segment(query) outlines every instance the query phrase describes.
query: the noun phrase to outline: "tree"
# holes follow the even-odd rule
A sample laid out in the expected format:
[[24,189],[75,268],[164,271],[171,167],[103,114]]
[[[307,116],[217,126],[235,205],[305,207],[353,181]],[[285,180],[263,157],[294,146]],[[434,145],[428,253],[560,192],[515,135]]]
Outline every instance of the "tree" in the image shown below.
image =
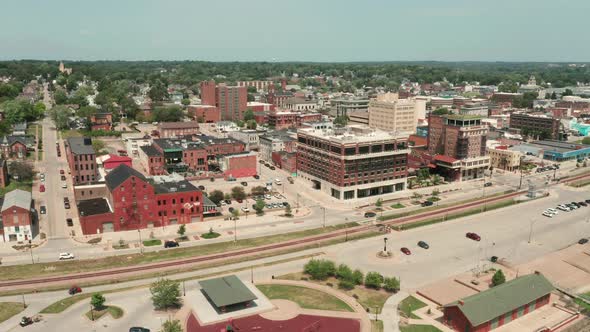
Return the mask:
[[16,179],[21,182],[28,181],[32,180],[34,173],[33,165],[25,162],[19,161],[15,161],[10,164],[10,169],[9,173]]
[[57,89],[54,93],[54,100],[55,104],[60,105],[67,104],[68,102],[68,98],[66,92],[62,89]]
[[436,189],[434,189],[431,194],[432,197],[438,197],[440,194],[440,190]]
[[243,120],[247,122],[248,121],[253,120],[255,119],[254,112],[253,113],[252,109],[248,109],[244,112],[243,116]]
[[567,96],[572,96],[574,94],[572,90],[568,88],[566,88],[564,92],[561,95],[562,97]]
[[101,310],[104,308],[104,304],[106,301],[105,297],[100,293],[94,293],[91,298],[91,303],[92,307],[96,310]]
[[356,285],[360,285],[363,284],[364,276],[362,272],[359,270],[357,269],[353,271],[352,279],[353,281]]
[[317,280],[324,280],[331,276],[335,276],[336,270],[334,263],[332,261],[320,259],[311,259],[304,267],[304,272],[309,275],[312,279]]
[[93,139],[92,142],[92,146],[97,155],[103,155],[107,153],[102,150],[105,149],[106,145],[103,140]]
[[63,106],[58,106],[51,108],[49,111],[49,115],[57,129],[59,130],[68,129],[69,127],[69,121],[70,111],[67,107]]
[[244,127],[245,123],[245,122],[241,120],[238,120],[235,122],[237,127],[241,128]]
[[348,121],[348,117],[346,116],[338,116],[334,119],[333,123],[335,126],[340,127],[344,127],[347,125]]
[[38,118],[42,117],[46,110],[46,105],[42,102],[36,102],[33,108],[34,110],[35,117]]
[[210,193],[209,194],[208,198],[214,203],[217,205],[224,199],[224,195],[222,191],[218,190],[215,190]]
[[387,277],[389,278],[384,278],[383,285],[383,287],[386,291],[391,292],[395,292],[399,291],[400,287],[400,283],[398,278],[392,277],[391,278]]
[[235,219],[239,219],[238,218],[240,214],[239,209],[235,208],[231,213],[232,213],[232,217]]
[[554,90],[551,94],[550,99],[555,100],[557,99],[557,95],[555,91]]
[[380,198],[376,201],[375,206],[379,209],[381,209],[383,204],[383,200]]
[[345,280],[351,282],[353,282],[353,274],[352,270],[348,266],[344,264],[340,264],[337,269],[336,272],[336,276],[338,279]]
[[148,93],[148,96],[154,101],[161,101],[167,98],[168,98],[168,92],[166,87],[161,81],[157,81],[150,89]]
[[264,213],[264,211],[263,210],[266,205],[264,201],[265,200],[260,199],[258,200],[257,200],[254,206],[254,210],[255,209],[257,214],[259,215],[263,215]]
[[152,113],[152,120],[160,122],[175,122],[179,121],[183,118],[184,114],[180,106],[170,106],[168,107],[156,107]]
[[590,144],[590,137],[584,137],[582,140],[582,144],[586,144],[586,145]]
[[162,327],[161,332],[182,332],[182,327],[179,320],[167,320],[163,323]]
[[250,93],[257,93],[257,88],[253,86],[248,86],[247,88],[247,92]]
[[414,192],[411,197],[412,199],[416,201],[420,199],[421,197],[422,199],[422,195],[417,192]]
[[152,295],[151,299],[156,310],[180,307],[181,303],[180,294],[180,286],[179,282],[167,279],[160,279],[151,284],[150,291]]
[[506,281],[505,278],[505,276],[502,270],[500,269],[497,271],[496,271],[492,278],[492,286],[496,286],[502,284]]
[[266,191],[266,188],[262,186],[256,186],[251,189],[251,195],[256,196],[264,195]]
[[186,98],[184,98],[183,100],[182,98],[181,104],[185,106],[191,105],[190,104],[190,99]]
[[436,115],[444,115],[449,114],[451,113],[448,108],[444,107],[441,107],[431,112],[431,114]]
[[246,128],[249,129],[256,129],[257,127],[257,122],[254,120],[248,120],[246,123]]
[[177,234],[182,238],[186,237],[185,236],[186,230],[186,226],[183,224],[181,224],[178,229]]
[[231,189],[231,194],[234,199],[238,200],[242,200],[246,198],[246,194],[243,188],[244,187],[240,187],[236,186]]
[[365,286],[369,288],[379,289],[383,283],[384,282],[384,278],[383,277],[380,273],[376,272],[368,272],[365,278]]
[[224,199],[226,200],[230,200],[232,198],[231,195],[232,194],[226,193],[224,195]]

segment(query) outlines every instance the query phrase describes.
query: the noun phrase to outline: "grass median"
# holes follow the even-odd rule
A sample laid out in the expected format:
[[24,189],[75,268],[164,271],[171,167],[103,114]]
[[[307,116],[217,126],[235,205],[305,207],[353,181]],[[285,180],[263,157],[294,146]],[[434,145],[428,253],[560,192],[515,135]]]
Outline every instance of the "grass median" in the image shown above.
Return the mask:
[[333,295],[317,290],[299,286],[281,285],[271,284],[273,285],[258,285],[257,287],[264,295],[270,299],[282,299],[289,300],[298,304],[301,308],[308,309],[327,310],[336,311],[353,312],[354,310],[347,304]]
[[23,303],[17,302],[0,302],[0,323],[1,323],[18,314],[24,310],[25,309],[23,305]]
[[196,257],[261,246],[323,234],[342,229],[358,226],[357,222],[344,224],[308,230],[240,240],[236,242],[231,241],[174,249],[164,249],[153,252],[111,256],[98,259],[71,261],[5,266],[0,267],[0,281],[35,278],[96,271],[101,270],[126,267],[192,257]]
[[419,319],[419,317],[412,313],[415,310],[425,307],[426,305],[425,303],[412,296],[408,296],[403,300],[399,303],[398,308],[399,310],[405,317],[415,319]]

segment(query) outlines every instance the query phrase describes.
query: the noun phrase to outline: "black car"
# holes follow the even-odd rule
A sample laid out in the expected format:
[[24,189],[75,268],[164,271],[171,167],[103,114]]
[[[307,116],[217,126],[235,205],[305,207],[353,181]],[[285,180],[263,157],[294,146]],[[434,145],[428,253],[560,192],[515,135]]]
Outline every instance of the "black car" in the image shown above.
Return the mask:
[[484,187],[489,187],[493,185],[492,182],[488,182],[484,184]]
[[70,203],[69,202],[65,202],[64,204],[64,208],[66,209],[70,209]]
[[231,214],[234,210],[234,208],[233,207],[229,207],[228,210]]
[[206,188],[202,185],[199,185],[198,188],[202,191],[206,190],[204,189]]
[[587,238],[583,238],[579,240],[578,243],[579,244],[584,244],[588,243],[589,240]]
[[588,204],[590,204],[590,199],[586,199],[585,202]]
[[254,175],[253,178],[256,179],[260,179],[260,176],[258,175]]
[[431,201],[425,201],[420,205],[423,207],[432,206],[434,203]]
[[372,212],[366,212],[364,215],[364,217],[369,218],[375,217],[376,215],[376,213]]
[[73,220],[71,218],[67,218],[66,220],[67,226],[72,227],[73,227]]
[[131,327],[129,330],[129,332],[150,332],[150,330],[146,328],[140,327]]
[[274,166],[270,166],[271,171],[272,170],[275,170],[277,168]]
[[25,316],[23,316],[19,324],[22,327],[27,326],[33,324],[33,322],[32,318]]
[[66,181],[66,179],[65,175],[61,175],[61,179],[62,181]]
[[429,245],[424,241],[419,241],[417,245],[422,248],[425,249],[429,249]]
[[491,256],[490,261],[494,263],[497,262],[498,258],[497,256]]
[[228,200],[225,200],[226,205],[227,204],[231,204],[231,200],[230,199],[226,199]]
[[244,181],[240,183],[242,184],[240,185],[247,186],[248,184],[248,183]]
[[169,240],[170,241],[165,241],[164,246],[166,248],[170,248],[179,247],[179,243],[175,241]]
[[586,207],[589,205],[583,201],[579,201],[581,202],[576,203],[581,206]]
[[46,207],[44,206],[40,206],[40,213],[42,214],[46,214]]

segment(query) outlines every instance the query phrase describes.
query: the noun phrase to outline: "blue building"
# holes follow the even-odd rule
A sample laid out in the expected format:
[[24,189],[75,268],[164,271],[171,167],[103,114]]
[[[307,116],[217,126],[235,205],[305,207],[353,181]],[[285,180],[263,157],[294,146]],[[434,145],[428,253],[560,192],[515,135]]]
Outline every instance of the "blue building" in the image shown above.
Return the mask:
[[590,156],[590,145],[579,144],[567,142],[550,140],[545,140],[541,141],[536,141],[531,143],[532,146],[539,147],[543,150],[543,158],[548,160],[557,161],[576,160],[581,161]]

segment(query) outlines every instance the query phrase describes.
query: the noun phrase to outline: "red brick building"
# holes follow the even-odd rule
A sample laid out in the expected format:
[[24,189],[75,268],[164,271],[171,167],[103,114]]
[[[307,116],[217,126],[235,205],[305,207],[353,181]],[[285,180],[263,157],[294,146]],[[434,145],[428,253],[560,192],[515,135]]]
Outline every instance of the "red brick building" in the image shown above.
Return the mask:
[[252,102],[248,102],[246,107],[256,113],[257,112],[267,112],[274,111],[276,106],[270,103]]
[[247,109],[247,86],[228,86],[222,83],[216,85],[214,81],[205,81],[200,83],[201,97],[201,104],[215,106],[218,108],[221,115],[221,120],[226,120],[235,121],[243,119],[243,114]]
[[30,136],[18,135],[13,135],[9,136],[4,136],[0,144],[0,156],[6,159],[12,158],[15,159],[25,159],[30,151],[35,151],[35,141],[34,137]]
[[81,137],[73,137],[67,139],[65,144],[66,156],[73,180],[74,185],[85,184],[95,182],[98,178],[98,169],[96,161],[96,155],[93,147],[91,138]]
[[272,160],[273,164],[282,169],[288,172],[293,173],[297,172],[297,155],[295,152],[280,151],[276,152],[272,152]]
[[111,131],[112,129],[112,113],[97,113],[95,114],[90,116],[89,123],[90,121],[90,127],[92,131],[101,130],[107,131]]
[[142,146],[139,151],[140,159],[143,163],[146,170],[147,174],[152,175],[162,175],[167,174],[163,153],[152,145]]
[[210,105],[188,105],[187,109],[189,117],[193,118],[195,121],[203,123],[215,123],[221,120],[221,114],[219,110],[216,106]]
[[297,128],[301,127],[303,123],[310,122],[317,122],[321,121],[322,117],[320,113],[305,113],[295,112],[281,111],[279,112],[273,112],[269,113],[268,120],[269,125],[274,127],[276,131],[277,130],[292,128]]
[[191,121],[189,122],[162,122],[158,124],[159,137],[164,138],[179,137],[189,135],[195,135],[199,134],[199,123],[196,121]]
[[120,165],[106,176],[107,193],[106,198],[95,198],[78,202],[78,209],[80,213],[80,222],[84,234],[94,234],[106,232],[142,229],[202,221],[202,192],[188,181],[172,182],[163,182],[157,183],[149,181],[141,173],[126,165]]
[[0,159],[0,188],[3,188],[7,186],[9,182],[8,171],[7,163],[6,160],[2,159]]
[[99,158],[99,159],[102,164],[104,169],[108,171],[114,169],[119,166],[119,165],[124,164],[130,167],[132,167],[132,160],[130,157],[126,156],[119,156],[111,154],[109,155],[103,156]]
[[457,332],[487,332],[504,325],[529,313],[549,303],[551,293],[554,288],[550,282],[538,272],[512,280],[479,293],[444,306],[444,313],[443,322]]
[[2,218],[0,222],[0,238],[5,242],[22,241],[26,241],[33,238],[38,231],[38,224],[32,212],[33,204],[31,192],[16,189],[7,193],[2,200],[0,213]]
[[255,153],[242,153],[227,155],[218,158],[220,167],[226,177],[232,177],[236,178],[249,177],[253,176],[257,174],[257,158]]

